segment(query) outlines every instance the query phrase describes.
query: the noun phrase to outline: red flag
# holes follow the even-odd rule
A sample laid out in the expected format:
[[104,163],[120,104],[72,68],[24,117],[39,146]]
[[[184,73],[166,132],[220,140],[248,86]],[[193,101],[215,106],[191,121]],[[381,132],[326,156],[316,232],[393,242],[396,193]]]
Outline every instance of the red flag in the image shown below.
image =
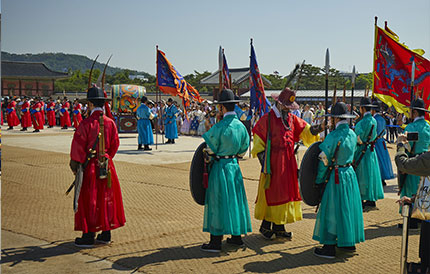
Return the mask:
[[[415,62],[416,66],[414,81],[414,86],[413,97],[420,96],[424,100],[427,110],[430,105],[430,62],[415,51],[411,50],[406,46],[398,42],[398,37],[394,36],[394,32],[380,28],[375,25],[374,69],[374,82],[373,91],[376,96],[389,106],[393,105],[398,112],[409,115],[409,109],[411,102],[411,85],[412,63]],[[425,118],[430,121],[428,113]]]

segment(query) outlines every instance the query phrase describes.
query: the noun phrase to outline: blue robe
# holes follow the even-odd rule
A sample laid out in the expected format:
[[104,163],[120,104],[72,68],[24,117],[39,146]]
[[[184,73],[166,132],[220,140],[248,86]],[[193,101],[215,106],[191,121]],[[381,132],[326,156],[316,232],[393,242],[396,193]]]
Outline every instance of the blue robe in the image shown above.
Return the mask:
[[[332,245],[336,244],[341,247],[346,247],[353,246],[357,243],[364,242],[365,239],[361,198],[356,175],[352,166],[338,168],[338,173],[339,183],[336,185],[335,176],[335,170],[331,171],[330,177],[325,189],[317,215],[313,235],[313,239],[318,241],[322,244]],[[348,124],[344,123],[337,126],[335,130],[331,132],[320,145],[320,149],[326,154],[329,163],[333,157],[338,141],[342,141],[341,142],[337,156],[337,165],[344,165],[352,163],[355,150],[356,152],[357,138],[355,133],[350,129]],[[321,160],[318,167],[318,174],[315,183],[320,184],[325,181],[325,175],[328,168]]]
[[172,104],[171,106],[167,107],[164,116],[163,114],[165,121],[165,137],[168,139],[177,139],[178,137],[177,125],[176,120],[176,115],[175,115],[178,111],[176,107]]
[[393,179],[394,177],[392,165],[390,156],[388,152],[384,138],[386,127],[386,122],[384,118],[378,113],[374,117],[377,123],[377,136],[381,136],[377,140],[375,144],[375,148],[378,160],[382,180],[386,180]]
[[[252,231],[249,209],[241,171],[237,159],[222,159],[214,161],[209,171],[209,180],[205,198],[204,220],[203,231],[209,232],[213,235],[238,235],[245,234]],[[241,154],[247,151],[249,144],[249,135],[244,125],[237,119],[236,115],[227,115],[202,136],[208,146],[216,155],[223,156],[228,156]]]
[[[416,143],[414,150],[415,155],[428,151],[430,144],[430,125],[423,119],[419,119],[411,123],[405,128],[405,132],[418,132],[418,140]],[[404,196],[411,197],[416,194],[419,184],[420,180],[420,176],[411,175],[407,175],[404,185],[401,192],[401,197]],[[413,142],[409,142],[411,149],[413,146]]]
[[152,145],[153,143],[153,135],[152,126],[149,118],[150,118],[151,111],[149,107],[144,104],[141,104],[136,111],[136,115],[138,120],[137,124],[138,136],[138,144],[141,145]]
[[[384,198],[384,195],[380,170],[376,152],[370,148],[369,144],[361,161],[355,170],[359,185],[362,200],[372,201],[376,201]],[[357,146],[354,157],[355,162],[357,162],[362,152],[364,145],[368,138],[372,125],[374,126],[371,135],[370,141],[374,141],[377,136],[377,123],[370,112],[365,114],[363,118],[356,124],[355,131],[356,135],[359,136],[363,144]]]

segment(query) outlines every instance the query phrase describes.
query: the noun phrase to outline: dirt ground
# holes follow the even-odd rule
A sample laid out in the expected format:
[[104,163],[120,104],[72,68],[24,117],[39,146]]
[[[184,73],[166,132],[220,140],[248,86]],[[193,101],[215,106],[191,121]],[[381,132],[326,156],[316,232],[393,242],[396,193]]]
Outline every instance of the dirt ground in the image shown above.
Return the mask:
[[[161,163],[143,164],[142,160],[114,161],[121,185],[127,221],[125,227],[112,231],[113,243],[108,246],[97,246],[91,249],[79,249],[73,246],[73,239],[81,234],[73,231],[72,195],[65,196],[65,191],[74,179],[68,167],[69,157],[67,153],[34,149],[27,147],[13,146],[13,135],[3,138],[2,157],[2,256],[1,269],[6,273],[110,273],[105,271],[128,273],[132,272],[157,273],[276,273],[393,273],[399,271],[401,238],[401,231],[395,227],[401,220],[395,200],[387,198],[377,203],[379,209],[364,214],[366,242],[358,245],[356,254],[340,253],[334,261],[313,256],[313,248],[320,245],[311,239],[316,216],[314,208],[303,205],[304,220],[287,226],[287,230],[293,232],[293,240],[288,242],[264,240],[258,233],[260,222],[252,218],[253,232],[244,237],[246,247],[238,249],[223,242],[223,252],[218,255],[204,253],[200,249],[201,244],[208,241],[210,235],[202,232],[203,208],[194,202],[189,191],[189,170],[190,162],[165,164]],[[260,167],[257,160],[248,158],[240,163],[244,177],[250,211],[253,216]],[[410,236],[409,255],[411,261],[418,261],[418,249],[419,231],[413,231]],[[393,180],[385,190],[392,198],[395,188]],[[19,244],[19,237],[28,237],[34,241],[27,244]],[[71,254],[88,256],[83,259],[72,259]],[[70,138],[70,134],[63,134],[64,138]],[[138,154],[134,157],[146,157]]]

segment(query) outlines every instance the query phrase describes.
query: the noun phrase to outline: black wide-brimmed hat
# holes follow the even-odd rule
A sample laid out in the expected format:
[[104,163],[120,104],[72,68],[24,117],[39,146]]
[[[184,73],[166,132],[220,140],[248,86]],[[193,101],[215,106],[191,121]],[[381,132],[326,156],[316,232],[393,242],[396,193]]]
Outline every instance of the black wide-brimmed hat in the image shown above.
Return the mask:
[[87,92],[87,98],[79,100],[81,101],[79,102],[86,103],[89,101],[109,101],[110,99],[104,97],[104,93],[102,89],[94,86],[90,88],[89,88]]
[[416,99],[412,102],[411,108],[413,109],[420,110],[427,112],[430,112],[429,110],[425,108],[425,104],[423,99],[422,98],[418,98]]
[[373,105],[371,99],[368,97],[363,97],[362,99],[361,97],[360,103],[360,107],[366,107],[375,108],[375,105]]
[[228,89],[223,89],[220,94],[217,101],[214,101],[215,104],[220,104],[237,103],[241,101],[242,100],[239,100],[235,99],[235,96],[232,90]]
[[337,118],[344,118],[346,119],[351,118],[355,118],[356,116],[348,112],[348,108],[346,104],[343,102],[337,102],[331,109],[331,113],[324,115],[327,116]]
[[376,98],[375,97],[372,101],[373,108],[378,111],[380,110],[380,103],[378,99]]

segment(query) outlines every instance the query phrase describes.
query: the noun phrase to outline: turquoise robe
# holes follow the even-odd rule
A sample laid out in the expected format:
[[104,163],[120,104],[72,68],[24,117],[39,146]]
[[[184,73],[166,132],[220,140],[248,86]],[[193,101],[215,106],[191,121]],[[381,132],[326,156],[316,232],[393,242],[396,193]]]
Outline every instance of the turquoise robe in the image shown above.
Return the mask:
[[[419,137],[414,149],[415,154],[420,154],[424,152],[428,151],[430,144],[430,125],[423,119],[419,119],[411,123],[405,128],[405,132],[418,132]],[[401,197],[403,196],[412,197],[412,195],[416,195],[420,180],[420,176],[411,175],[407,175],[404,185],[401,192]],[[413,146],[413,142],[409,142],[411,149]]]
[[[333,168],[324,192],[317,215],[313,235],[313,239],[318,241],[322,244],[332,245],[336,244],[341,247],[350,247],[365,240],[361,198],[356,175],[352,166],[338,168],[338,173],[339,183],[335,184],[335,172]],[[337,165],[344,165],[352,162],[357,143],[357,136],[349,127],[347,123],[340,125],[328,135],[326,139],[320,145],[320,149],[326,154],[329,164],[333,157],[338,141],[342,140],[337,155]],[[325,180],[325,175],[328,168],[321,160],[318,167],[318,173],[316,183],[321,185]]]
[[151,111],[148,106],[144,105],[146,104],[141,104],[136,111],[136,115],[138,120],[137,122],[138,138],[138,144],[141,145],[152,145],[153,143],[153,135],[152,126],[150,120]]
[[[376,151],[371,149],[369,144],[368,147],[361,161],[355,170],[359,185],[362,200],[372,201],[376,201],[384,198],[384,195],[380,170],[378,161]],[[371,136],[370,141],[374,141],[377,136],[377,123],[370,113],[365,114],[363,118],[356,124],[355,131],[356,135],[359,136],[363,143],[367,141],[372,125],[374,125]],[[365,144],[357,145],[354,158],[357,162]]]
[[[209,232],[213,235],[238,235],[245,234],[252,231],[250,215],[241,171],[237,159],[226,159],[214,160],[209,172],[209,180],[208,187],[206,191],[205,202],[203,232]],[[247,151],[249,144],[249,136],[245,127],[234,114],[226,116],[202,136],[209,147],[216,155],[223,156],[236,155],[241,154]]]
[[164,115],[165,123],[165,137],[168,139],[177,139],[178,137],[177,125],[176,120],[176,114],[178,110],[175,105],[170,105],[172,106],[167,107]]
[[374,117],[377,123],[377,136],[381,136],[377,140],[375,144],[375,148],[378,160],[382,180],[386,180],[393,179],[394,177],[391,159],[386,146],[386,143],[383,137],[384,137],[386,129],[386,122],[384,118],[378,113]]

